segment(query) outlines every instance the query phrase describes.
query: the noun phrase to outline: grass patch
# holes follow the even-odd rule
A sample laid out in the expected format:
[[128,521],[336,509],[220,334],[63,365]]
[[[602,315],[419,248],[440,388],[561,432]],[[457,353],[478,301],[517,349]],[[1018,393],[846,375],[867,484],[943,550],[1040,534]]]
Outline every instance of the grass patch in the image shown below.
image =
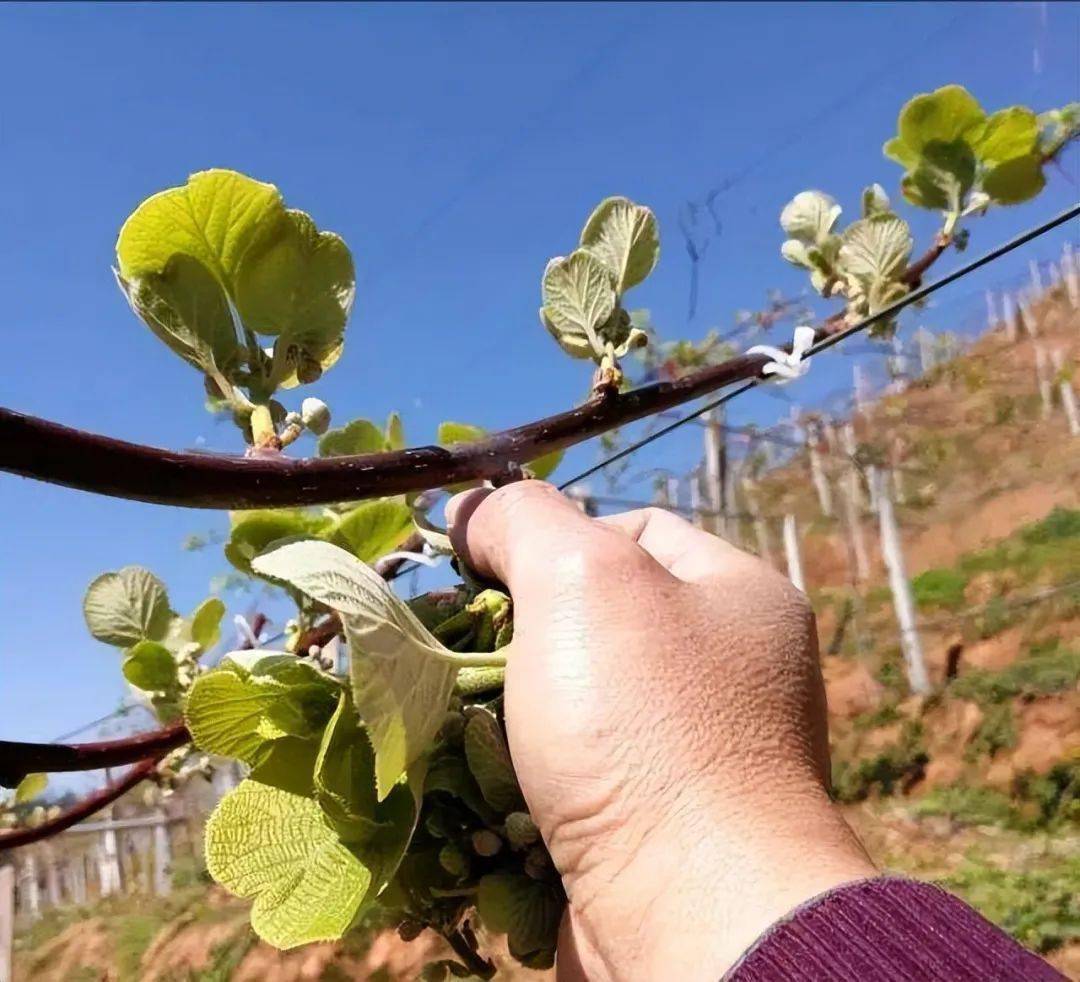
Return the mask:
[[1080,651],[1067,649],[1056,642],[1052,648],[1040,648],[1039,653],[1034,653],[1000,671],[973,670],[952,681],[949,686],[949,693],[958,698],[969,699],[983,705],[998,703],[1017,697],[1031,697],[1059,692],[1073,687],[1080,679]]
[[953,569],[937,568],[924,571],[911,580],[914,599],[919,607],[929,608],[957,609],[964,604],[964,593],[968,583],[968,576]]
[[894,703],[886,703],[876,709],[856,716],[851,720],[855,732],[864,732],[886,726],[898,721],[902,718]]
[[965,749],[965,760],[972,762],[984,756],[990,758],[1000,750],[1014,747],[1018,737],[1011,703],[1005,702],[991,705],[985,708],[982,722]]
[[134,979],[140,977],[139,967],[143,955],[153,939],[163,926],[165,922],[161,916],[132,913],[115,921],[115,942],[116,958],[119,977],[123,979]]
[[1009,827],[1017,825],[1019,817],[1009,796],[995,789],[962,785],[934,788],[915,803],[912,811],[919,816],[945,816],[958,825],[995,825]]
[[924,745],[921,723],[910,721],[903,726],[898,742],[875,755],[851,762],[839,760],[833,762],[832,791],[835,800],[846,803],[862,801],[873,795],[888,796],[899,790],[905,790],[922,776],[929,758]]
[[970,858],[953,874],[939,881],[941,885],[957,894],[1024,945],[1045,954],[1080,938],[1080,856],[1055,861],[1049,868],[1016,872],[995,867],[980,859]]

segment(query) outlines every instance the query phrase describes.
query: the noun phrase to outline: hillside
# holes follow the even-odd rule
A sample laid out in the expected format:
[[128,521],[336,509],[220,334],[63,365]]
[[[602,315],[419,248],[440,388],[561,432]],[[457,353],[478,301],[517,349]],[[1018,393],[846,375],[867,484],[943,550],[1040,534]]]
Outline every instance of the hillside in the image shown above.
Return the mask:
[[[821,515],[802,455],[760,480],[762,504],[770,515],[794,511],[803,530],[803,559],[818,623],[831,718],[835,793],[877,861],[891,869],[940,880],[1075,979],[1080,975],[1080,438],[1070,437],[1059,405],[1045,419],[1036,383],[1034,346],[1026,336],[1011,346],[996,332],[901,393],[879,400],[854,421],[862,460],[900,463],[904,498],[897,513],[934,690],[927,698],[908,696],[891,599],[875,544],[874,516],[864,513],[864,532],[870,555],[870,580],[855,589],[845,538],[837,522]],[[85,911],[51,912],[17,942],[16,979],[67,982],[98,980],[260,980],[412,979],[438,946],[426,936],[406,946],[385,926],[368,924],[345,942],[280,955],[250,936],[243,905],[208,886],[198,870],[187,869],[181,887],[167,903],[129,897]],[[1041,345],[1062,350],[1068,367],[1080,360],[1080,314],[1053,294],[1036,309]],[[538,973],[506,969],[499,978],[540,977]]]

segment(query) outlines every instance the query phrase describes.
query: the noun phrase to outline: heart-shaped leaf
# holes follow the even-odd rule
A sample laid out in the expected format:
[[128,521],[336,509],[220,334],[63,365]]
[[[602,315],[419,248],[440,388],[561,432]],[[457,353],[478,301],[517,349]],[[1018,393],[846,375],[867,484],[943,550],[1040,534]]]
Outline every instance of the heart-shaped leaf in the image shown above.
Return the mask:
[[829,236],[842,210],[832,197],[822,192],[812,190],[799,193],[785,206],[781,213],[780,220],[781,227],[791,238],[810,245],[819,243]]
[[607,198],[598,205],[584,225],[579,244],[603,263],[613,274],[617,293],[622,293],[641,282],[651,273],[659,258],[659,242],[657,221],[652,211],[625,198],[616,196]]
[[493,713],[483,708],[472,710],[465,728],[464,749],[469,768],[476,780],[487,803],[501,813],[524,809],[524,800],[518,784],[502,728]]
[[333,526],[325,532],[325,537],[334,544],[346,549],[362,562],[369,563],[382,556],[397,549],[413,532],[412,511],[403,498],[386,498],[365,501],[341,515]]
[[91,583],[84,598],[83,609],[86,622],[91,634],[104,643],[127,649],[144,639],[160,641],[165,637],[173,617],[165,587],[152,573],[142,567],[128,566],[116,572],[103,573]]
[[578,249],[568,257],[557,257],[549,262],[542,280],[542,321],[564,349],[574,357],[603,357],[605,347],[600,333],[614,313],[617,300],[613,275],[606,265],[587,250]]
[[139,642],[129,649],[122,664],[122,671],[126,680],[135,687],[144,691],[165,691],[177,683],[177,666],[172,654],[164,645],[154,641],[145,640]]

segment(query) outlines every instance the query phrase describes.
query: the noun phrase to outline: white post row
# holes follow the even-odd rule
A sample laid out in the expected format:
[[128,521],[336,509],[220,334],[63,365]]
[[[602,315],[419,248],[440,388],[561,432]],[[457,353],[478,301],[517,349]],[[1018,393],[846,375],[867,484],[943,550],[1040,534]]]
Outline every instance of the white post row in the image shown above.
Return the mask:
[[1071,243],[1067,242],[1064,247],[1061,265],[1061,271],[1066,293],[1070,303],[1074,309],[1080,309],[1080,267],[1078,267],[1078,260]]
[[1006,334],[1007,341],[1014,344],[1018,338],[1018,327],[1016,309],[1014,301],[1010,294],[1004,293],[1002,297],[1002,319]]
[[818,447],[818,443],[822,436],[821,426],[816,422],[803,430],[809,458],[812,482],[814,486],[822,513],[826,517],[831,517],[833,513],[833,505],[831,488]]
[[[844,521],[849,547],[849,552],[854,569],[856,582],[863,583],[869,581],[869,560],[859,514],[861,499],[857,474],[853,460],[844,464],[845,472],[838,483],[844,512]],[[831,448],[834,453],[839,453],[839,446],[834,427],[827,431]],[[850,454],[854,453],[853,430],[852,433]]]
[[152,886],[154,894],[158,896],[168,896],[171,891],[171,852],[167,818],[163,810],[159,808],[154,814],[158,821],[153,827],[153,873]]
[[666,486],[666,493],[668,500],[669,506],[678,510],[680,495],[680,479],[676,476],[671,476],[667,479]]
[[12,982],[12,945],[14,930],[15,909],[14,905],[15,885],[15,869],[10,865],[2,865],[0,869],[0,982]]
[[1040,267],[1036,259],[1030,259],[1029,266],[1032,282],[1032,289],[1033,297],[1036,297],[1042,293],[1044,288]]
[[922,695],[930,692],[930,684],[916,622],[915,605],[903,558],[902,547],[889,490],[889,479],[880,471],[878,477],[879,516],[882,553],[886,567],[900,633],[901,648],[906,668],[909,685],[913,693]]
[[794,586],[801,591],[806,592],[805,579],[801,559],[797,526],[795,516],[790,513],[784,515],[782,528],[783,532],[783,539],[788,575]]
[[988,289],[985,293],[987,308],[987,329],[992,330],[998,321],[994,300],[993,292]]
[[773,565],[773,552],[767,524],[762,516],[756,495],[756,483],[748,476],[744,476],[742,480],[742,488],[748,511],[752,521],[759,557],[769,563]]
[[702,513],[701,472],[698,467],[689,476],[689,504],[692,523],[700,528],[705,528]]
[[1033,312],[1031,308],[1033,299],[1030,295],[1026,296],[1021,293],[1018,298],[1018,305],[1022,322],[1025,329],[1031,338],[1037,338],[1039,333],[1037,323]]
[[1060,348],[1054,348],[1051,353],[1051,363],[1055,374],[1059,380],[1059,391],[1063,409],[1067,420],[1070,436],[1080,436],[1080,411],[1078,411],[1077,398],[1070,379],[1065,374],[1064,354]]
[[706,413],[704,431],[704,460],[705,496],[708,506],[712,513],[711,521],[705,524],[715,534],[726,536],[727,531],[724,511],[723,490],[723,435],[721,417],[717,409]]
[[45,867],[46,902],[49,907],[55,908],[61,906],[62,900],[58,857],[52,844],[45,844],[43,848],[43,855]]
[[26,913],[31,920],[36,920],[40,915],[41,906],[36,857],[32,851],[27,851],[24,856],[19,876],[19,901],[20,909]]
[[1041,403],[1043,419],[1049,419],[1052,413],[1053,404],[1052,397],[1052,382],[1049,365],[1049,361],[1045,347],[1037,340],[1034,344],[1034,360],[1037,384]]

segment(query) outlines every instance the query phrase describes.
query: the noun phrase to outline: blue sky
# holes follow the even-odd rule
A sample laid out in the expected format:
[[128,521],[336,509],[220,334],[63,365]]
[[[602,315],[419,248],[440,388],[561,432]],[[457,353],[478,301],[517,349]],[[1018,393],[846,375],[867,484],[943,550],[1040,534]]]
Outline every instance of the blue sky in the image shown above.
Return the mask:
[[[759,307],[770,286],[797,293],[805,279],[779,259],[778,210],[798,190],[820,186],[854,212],[862,186],[877,180],[895,195],[900,171],[879,152],[906,97],[951,81],[965,83],[989,110],[1020,101],[1044,109],[1079,97],[1080,6],[1061,4],[557,5],[308,5],[9,5],[0,9],[0,156],[6,371],[0,375],[0,405],[116,436],[166,446],[238,450],[237,432],[205,415],[198,376],[166,351],[129,313],[109,274],[116,230],[142,198],[208,166],[232,167],[280,185],[288,202],[344,236],[357,259],[358,294],[343,360],[316,388],[341,421],[401,409],[411,444],[427,443],[446,417],[498,428],[564,408],[583,394],[589,368],[563,357],[536,320],[540,275],[548,257],[568,251],[591,207],[606,194],[626,194],[655,208],[663,230],[661,267],[628,301],[647,308],[667,336],[699,336],[712,326],[730,326],[735,309]],[[0,737],[48,739],[113,709],[123,694],[116,654],[87,636],[79,608],[86,585],[98,572],[130,563],[148,565],[168,582],[177,609],[190,610],[225,564],[217,549],[182,552],[185,535],[225,526],[225,516],[104,499],[0,475],[3,533],[0,561]],[[978,326],[984,288],[1017,278],[1029,259],[1060,254],[1061,232],[956,287],[920,318],[935,329]],[[716,199],[723,226],[703,256],[698,316],[687,323],[688,262],[677,225],[679,208],[727,179],[734,183]],[[1078,151],[1072,150],[1046,193],[1033,204],[999,212],[972,226],[975,253],[1068,205],[1077,195]],[[791,397],[805,404],[850,379],[852,359],[829,355]],[[699,450],[692,432],[653,447],[641,466],[689,467]],[[756,395],[732,406],[732,420],[769,424],[788,411],[785,401]],[[924,242],[933,231],[934,217],[903,209]],[[595,447],[575,450],[561,474],[594,460]]]

